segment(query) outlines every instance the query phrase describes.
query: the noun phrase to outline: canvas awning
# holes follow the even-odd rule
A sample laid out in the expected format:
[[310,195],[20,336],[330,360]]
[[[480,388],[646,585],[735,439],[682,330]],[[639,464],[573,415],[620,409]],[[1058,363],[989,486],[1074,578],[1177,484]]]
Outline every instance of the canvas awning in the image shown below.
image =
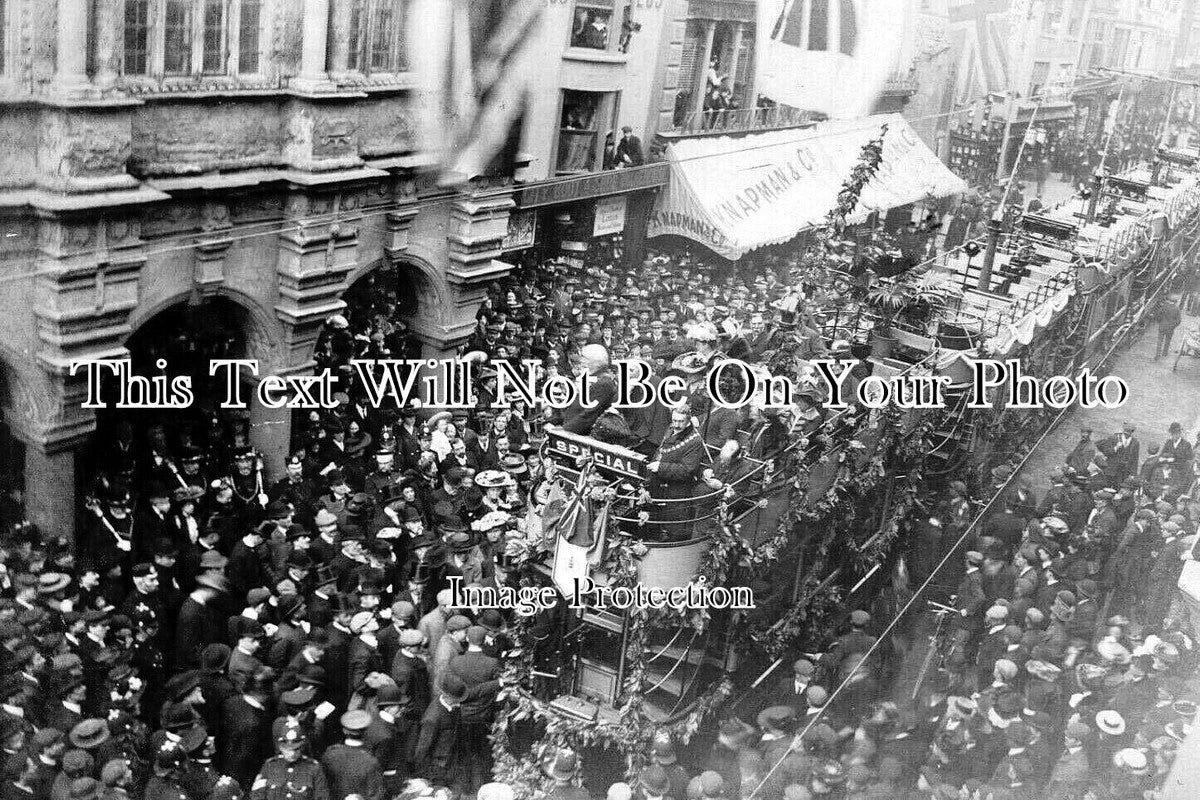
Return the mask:
[[854,221],[862,221],[868,213],[919,201],[928,196],[942,197],[964,191],[965,183],[951,173],[898,114],[822,123],[810,129],[773,131],[739,137],[695,138],[670,144],[665,153],[672,170],[666,188],[660,193],[649,223],[648,236],[675,234],[698,241],[731,261],[758,247],[785,242],[804,229],[822,224],[859,159],[863,145],[878,137],[884,123],[888,125],[880,169],[864,189]]

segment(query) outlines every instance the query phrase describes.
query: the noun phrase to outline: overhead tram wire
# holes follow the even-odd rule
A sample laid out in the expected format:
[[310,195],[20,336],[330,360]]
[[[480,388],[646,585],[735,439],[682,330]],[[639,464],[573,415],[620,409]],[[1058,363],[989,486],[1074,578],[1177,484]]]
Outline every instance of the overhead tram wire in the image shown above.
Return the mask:
[[[309,227],[340,222],[354,223],[401,209],[422,211],[452,201],[461,195],[456,191],[449,191],[433,197],[422,198],[412,204],[392,201],[362,209],[332,211],[296,219],[255,222],[240,227],[267,228],[256,232],[224,236],[219,231],[211,232],[192,231],[150,240],[142,249],[141,254],[147,257],[194,249],[197,238],[206,238],[225,244],[266,236],[297,232]],[[658,168],[664,163],[687,163],[714,158],[726,158],[733,153],[747,152],[806,142],[838,135],[839,131],[810,131],[806,136],[743,147],[719,153],[701,154],[668,162],[655,162],[621,170],[627,174]],[[515,191],[534,186],[539,188],[565,185],[595,178],[596,172],[579,175],[562,176],[538,181],[533,184],[519,185],[469,194],[472,201],[510,197]],[[976,99],[966,107],[904,120],[909,124],[966,114],[982,100]],[[0,284],[38,276],[44,274],[35,270],[1,277]],[[111,252],[113,248],[94,247],[72,252],[75,257]],[[755,135],[772,131],[745,131]],[[154,246],[164,242],[177,243],[169,246]]]
[[[801,746],[804,735],[819,721],[855,675],[866,663],[899,622],[932,584],[935,577],[952,559],[994,504],[1003,498],[1007,489],[1016,479],[1019,472],[1072,408],[1068,407],[1059,411],[1038,439],[1012,470],[1012,475],[980,509],[962,534],[946,552],[929,576],[904,604],[849,673],[848,677],[829,693],[825,705],[798,733],[794,734],[792,743],[783,754],[748,795],[744,796],[743,800],[752,800],[791,753]],[[1123,332],[1104,355],[1095,363],[1106,364],[1134,328],[1130,327]],[[1155,298],[1168,286],[1165,280],[1155,293]]]

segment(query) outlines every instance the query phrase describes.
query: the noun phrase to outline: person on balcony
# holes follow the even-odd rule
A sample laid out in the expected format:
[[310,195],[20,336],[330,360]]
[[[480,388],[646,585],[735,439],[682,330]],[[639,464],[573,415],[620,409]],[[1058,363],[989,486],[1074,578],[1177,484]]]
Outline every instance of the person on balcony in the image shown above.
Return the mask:
[[635,136],[631,127],[627,125],[622,127],[622,137],[616,148],[615,159],[616,168],[638,167],[645,164],[642,145],[639,137]]

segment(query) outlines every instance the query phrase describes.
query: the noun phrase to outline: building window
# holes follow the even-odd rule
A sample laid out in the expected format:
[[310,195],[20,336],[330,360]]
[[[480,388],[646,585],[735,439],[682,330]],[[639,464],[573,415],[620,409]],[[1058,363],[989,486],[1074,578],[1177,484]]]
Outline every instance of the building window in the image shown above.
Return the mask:
[[223,74],[226,69],[226,45],[227,39],[225,27],[226,21],[224,0],[205,0],[204,5],[203,51],[202,72],[209,74]]
[[150,13],[149,0],[125,0],[123,73],[131,75],[144,75],[148,73],[149,67],[148,55],[149,51]]
[[813,51],[824,51],[828,49],[829,10],[828,6],[829,0],[812,0],[810,8],[808,50]]
[[601,165],[601,148],[604,134],[611,129],[616,111],[616,94],[563,90],[557,161],[557,172],[562,173],[573,173],[597,170]]
[[164,73],[168,75],[188,74],[191,70],[192,38],[191,20],[193,4],[191,0],[166,0],[164,31]]
[[261,50],[260,52],[262,5],[261,0],[242,0],[240,5],[238,71],[242,74],[254,74],[260,71]]
[[223,75],[231,73],[249,75],[258,73],[262,66],[262,36],[263,0],[124,0],[124,51],[122,73],[131,76],[160,76]]
[[614,0],[577,0],[570,42],[570,47],[604,50],[608,48],[611,36]]
[[405,0],[353,0],[350,11],[350,27],[348,47],[348,68],[365,74],[375,72],[400,72],[407,68],[404,37],[405,17]]

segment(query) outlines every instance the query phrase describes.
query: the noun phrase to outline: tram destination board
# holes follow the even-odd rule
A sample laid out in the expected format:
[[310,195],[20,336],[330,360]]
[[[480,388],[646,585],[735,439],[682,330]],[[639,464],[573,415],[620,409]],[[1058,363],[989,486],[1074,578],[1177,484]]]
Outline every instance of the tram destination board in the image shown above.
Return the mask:
[[641,480],[645,471],[646,457],[632,450],[616,445],[601,442],[592,438],[572,433],[556,427],[546,427],[546,455],[563,466],[573,470],[578,468],[578,460],[585,457],[590,458],[595,468],[604,473]]

